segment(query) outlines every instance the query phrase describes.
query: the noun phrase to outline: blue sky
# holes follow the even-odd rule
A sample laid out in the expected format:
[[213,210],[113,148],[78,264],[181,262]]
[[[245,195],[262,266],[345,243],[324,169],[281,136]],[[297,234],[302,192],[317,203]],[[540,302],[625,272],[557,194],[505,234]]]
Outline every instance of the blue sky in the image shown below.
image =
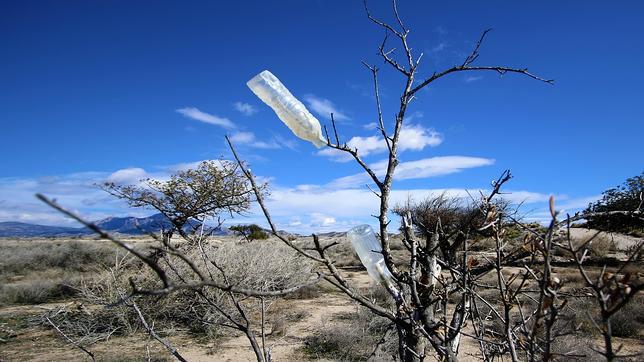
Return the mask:
[[[325,124],[329,110],[336,113],[341,138],[372,147],[364,159],[375,166],[386,157],[369,126],[376,118],[370,74],[361,64],[362,60],[380,67],[384,116],[391,126],[403,83],[399,74],[385,66],[375,53],[384,33],[366,18],[361,1],[332,1],[271,1],[199,2],[133,1],[4,1],[0,7],[0,156],[0,222],[9,220],[66,225],[70,223],[34,199],[34,192],[43,192],[92,219],[113,215],[147,215],[149,211],[128,209],[91,185],[106,179],[133,182],[142,177],[163,178],[176,169],[204,159],[230,158],[223,136],[229,133],[236,141],[239,153],[249,161],[254,172],[271,183],[270,206],[281,228],[299,232],[339,230],[369,220],[378,202],[357,176],[361,169],[296,138],[246,86],[246,81],[264,69],[269,69]],[[420,77],[463,61],[484,28],[492,28],[476,64],[524,67],[556,82],[551,86],[519,76],[488,73],[456,74],[436,82],[420,93],[408,111],[406,149],[400,157],[412,171],[401,171],[393,199],[421,198],[447,189],[456,194],[487,187],[506,168],[516,175],[507,188],[513,201],[525,201],[528,218],[543,219],[547,195],[555,194],[562,209],[573,210],[643,169],[644,90],[644,6],[643,2],[553,1],[508,4],[502,1],[453,3],[400,0],[400,14],[412,31],[409,38],[414,54],[424,53]],[[389,1],[370,1],[373,14],[392,21]],[[233,222],[254,222],[262,219],[253,214]]]

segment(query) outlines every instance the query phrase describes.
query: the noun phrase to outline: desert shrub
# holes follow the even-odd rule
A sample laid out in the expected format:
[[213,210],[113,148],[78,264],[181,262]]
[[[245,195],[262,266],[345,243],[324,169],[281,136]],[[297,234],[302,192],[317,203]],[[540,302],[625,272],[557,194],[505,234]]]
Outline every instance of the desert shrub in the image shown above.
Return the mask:
[[102,340],[105,340],[114,335],[126,335],[134,332],[140,328],[140,323],[135,315],[135,311],[124,305],[116,306],[109,308],[88,309],[83,303],[73,303],[45,313],[41,319],[41,323],[44,327],[53,328],[52,323],[64,333],[78,344],[84,346],[88,346]]
[[584,336],[572,335],[567,335],[565,336],[561,336],[555,339],[552,344],[551,349],[552,352],[558,360],[577,361],[586,361],[593,362],[606,360],[604,358],[593,350],[593,346],[591,340]]
[[306,338],[304,351],[310,358],[339,360],[344,361],[364,361],[370,357],[374,360],[382,361],[387,360],[393,360],[392,356],[397,354],[397,337],[394,330],[389,330],[390,323],[387,319],[375,316],[363,308],[359,308],[355,312],[342,314],[339,319],[319,326],[313,335]]
[[55,301],[73,296],[77,293],[76,287],[80,284],[81,278],[77,275],[66,273],[59,274],[48,271],[36,272],[23,279],[10,283],[5,283],[0,286],[0,305],[23,304],[38,304]]
[[563,322],[568,322],[576,331],[576,333],[584,335],[597,335],[599,332],[593,323],[592,317],[598,324],[600,321],[598,315],[599,310],[595,299],[591,297],[586,298],[569,298],[566,306],[560,315],[559,320]]
[[29,280],[31,281],[8,284],[6,284],[0,287],[0,304],[4,305],[17,304],[39,304],[51,301],[65,295],[69,289],[63,286],[59,281],[47,280]]
[[[340,243],[332,247],[328,250],[329,257],[334,261],[336,266],[340,267],[353,266],[362,266],[362,265],[357,255],[348,239],[344,238],[338,242]],[[333,241],[329,240],[324,240],[327,244]]]
[[[207,275],[212,275],[214,280],[224,283],[223,278],[211,261],[226,271],[227,282],[240,287],[258,290],[282,289],[301,284],[310,278],[312,265],[309,261],[282,243],[272,242],[233,244],[223,244],[212,241],[203,243],[204,253],[193,245],[185,244],[182,251]],[[65,328],[78,328],[95,337],[91,340],[100,340],[108,330],[114,334],[128,334],[141,330],[142,326],[138,316],[129,304],[112,305],[130,292],[129,279],[134,277],[138,287],[143,289],[158,287],[158,278],[151,270],[141,268],[135,258],[117,258],[117,265],[103,272],[101,277],[83,284],[79,302],[89,305],[105,305],[90,313],[64,313],[55,321]],[[186,329],[195,335],[212,339],[227,335],[228,330],[221,325],[225,320],[221,313],[212,303],[235,317],[239,313],[232,303],[228,293],[212,287],[180,290],[169,295],[151,298],[143,297],[134,299],[149,323],[154,322],[157,331],[169,330],[178,328]],[[197,281],[188,265],[166,254],[164,258],[174,267],[168,275],[174,283]],[[250,315],[258,311],[260,305],[256,299],[239,297],[244,301],[245,312]],[[203,256],[208,256],[211,260],[205,260]],[[267,305],[272,303],[268,298]]]
[[311,285],[299,289],[296,291],[287,295],[285,299],[314,299],[320,296],[320,290],[317,285]]
[[285,336],[288,332],[289,326],[310,316],[310,314],[307,310],[294,308],[291,306],[283,306],[283,305],[276,308],[268,310],[269,314],[269,324],[270,322],[269,334],[273,336]]
[[112,246],[103,244],[78,241],[65,241],[54,243],[31,243],[4,245],[0,250],[0,274],[6,275],[11,274],[21,274],[29,271],[42,270],[53,268],[59,268],[68,270],[85,271],[95,267],[97,265],[105,265],[113,262],[114,250]]
[[639,297],[632,300],[612,316],[610,320],[611,329],[614,336],[629,338],[637,338],[644,329],[644,297]]

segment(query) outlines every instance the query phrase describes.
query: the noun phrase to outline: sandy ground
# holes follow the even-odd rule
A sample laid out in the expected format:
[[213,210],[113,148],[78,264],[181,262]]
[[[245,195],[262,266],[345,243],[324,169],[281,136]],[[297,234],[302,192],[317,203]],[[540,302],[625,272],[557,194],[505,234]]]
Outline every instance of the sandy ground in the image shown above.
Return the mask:
[[[618,250],[624,250],[635,245],[643,240],[642,238],[637,238],[632,236],[616,233],[612,233],[600,232],[597,237],[605,237],[609,239],[614,241],[617,246]],[[598,231],[593,229],[577,228],[570,228],[571,238],[574,240],[579,240],[584,241],[588,240],[598,233]]]

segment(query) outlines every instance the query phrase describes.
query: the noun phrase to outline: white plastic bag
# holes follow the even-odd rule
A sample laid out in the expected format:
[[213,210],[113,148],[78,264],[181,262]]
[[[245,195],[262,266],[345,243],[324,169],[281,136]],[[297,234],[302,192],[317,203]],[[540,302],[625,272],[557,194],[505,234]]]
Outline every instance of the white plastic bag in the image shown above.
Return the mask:
[[248,87],[265,103],[271,107],[282,122],[286,124],[297,137],[312,142],[318,149],[328,143],[322,135],[321,127],[319,122],[306,108],[299,100],[295,98],[285,86],[269,70],[264,70],[247,82]]
[[378,241],[372,228],[368,225],[361,225],[353,228],[347,232],[347,237],[351,242],[358,256],[371,278],[380,283],[391,292],[394,296],[398,296],[399,292],[394,284],[394,278],[386,265],[382,252],[382,248]]

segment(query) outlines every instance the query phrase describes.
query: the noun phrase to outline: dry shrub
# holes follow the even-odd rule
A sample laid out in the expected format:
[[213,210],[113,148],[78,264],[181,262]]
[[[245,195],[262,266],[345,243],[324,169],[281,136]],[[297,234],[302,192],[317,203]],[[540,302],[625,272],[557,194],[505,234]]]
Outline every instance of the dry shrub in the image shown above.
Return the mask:
[[319,285],[310,285],[305,287],[301,288],[294,292],[287,295],[284,299],[302,299],[300,300],[313,299],[317,298],[321,295]]
[[64,333],[78,344],[84,346],[88,346],[102,340],[106,340],[113,335],[127,335],[136,332],[141,326],[135,314],[134,310],[126,306],[120,306],[111,308],[89,309],[82,303],[72,303],[48,312],[42,316],[41,324],[45,327],[52,328],[52,323]]
[[593,318],[597,324],[600,321],[598,317],[598,308],[596,300],[592,297],[585,298],[569,298],[566,306],[560,314],[559,320],[563,322],[570,322],[570,325],[575,329],[577,334],[588,335],[596,335],[600,332],[595,327],[591,318]]
[[[363,308],[359,308],[355,312],[342,314],[340,320],[318,326],[314,334],[306,338],[304,351],[310,358],[319,359],[326,359],[346,361],[363,361],[369,358],[379,361],[394,360],[392,356],[397,355],[397,337],[394,329],[388,331],[390,324],[388,319],[376,316]],[[376,353],[372,355],[377,345],[379,345]]]
[[621,309],[612,316],[610,320],[611,329],[614,336],[628,338],[638,338],[640,334],[644,331],[644,296],[639,296],[630,301]]
[[74,295],[76,291],[72,285],[77,284],[76,280],[70,279],[29,279],[31,280],[22,281],[15,283],[0,285],[0,305],[23,304],[39,304],[56,300]]
[[[328,249],[329,258],[334,261],[334,262],[337,267],[356,266],[362,266],[362,265],[350,242],[346,238],[342,238],[339,242],[339,244],[332,247]],[[332,242],[329,239],[328,243]]]
[[36,242],[21,244],[14,244],[4,245],[0,250],[0,275],[16,275],[23,274],[28,271],[44,270],[54,268],[78,271],[86,271],[93,268],[97,265],[107,265],[113,262],[114,247],[105,244],[77,241],[63,241],[55,243],[44,243]]
[[310,314],[307,310],[279,305],[275,308],[269,308],[267,312],[269,317],[268,318],[270,326],[267,330],[271,331],[267,334],[274,336],[283,336],[287,334],[289,326],[310,316]]
[[113,247],[97,243],[77,241],[42,242],[32,242],[26,241],[22,243],[6,243],[0,249],[0,305],[15,304],[38,304],[66,298],[74,295],[83,275],[87,275],[94,271],[102,265],[106,265],[113,262],[115,250]]
[[[213,242],[203,242],[203,254],[198,246],[185,244],[181,246],[183,252],[201,269],[203,274],[220,283],[226,283],[220,272],[212,265],[211,260],[226,272],[227,282],[241,288],[266,291],[287,288],[302,284],[311,278],[312,263],[282,243],[266,241],[240,244]],[[83,284],[81,300],[88,305],[99,305],[105,307],[96,308],[87,313],[61,313],[56,322],[65,331],[83,330],[95,340],[102,338],[102,333],[129,334],[141,329],[141,321],[131,306],[124,304],[112,305],[130,291],[129,279],[134,278],[138,287],[144,289],[160,287],[160,282],[154,272],[141,267],[140,263],[132,257],[116,258],[117,264],[109,270],[102,273],[102,278]],[[180,290],[166,296],[154,297],[138,297],[134,299],[147,320],[160,334],[179,328],[188,330],[198,336],[214,338],[224,335],[226,330],[220,327],[224,318],[217,308],[221,308],[232,316],[238,316],[238,312],[227,293],[213,287]],[[198,280],[187,264],[170,255],[164,255],[161,264],[168,270],[168,276],[173,284],[190,283]],[[238,296],[242,302],[249,317],[258,314],[259,304],[257,299]],[[266,303],[270,306],[270,298]]]
[[557,359],[563,361],[584,361],[593,362],[606,360],[600,355],[592,350],[592,340],[585,336],[568,335],[555,338],[551,346],[551,350]]

